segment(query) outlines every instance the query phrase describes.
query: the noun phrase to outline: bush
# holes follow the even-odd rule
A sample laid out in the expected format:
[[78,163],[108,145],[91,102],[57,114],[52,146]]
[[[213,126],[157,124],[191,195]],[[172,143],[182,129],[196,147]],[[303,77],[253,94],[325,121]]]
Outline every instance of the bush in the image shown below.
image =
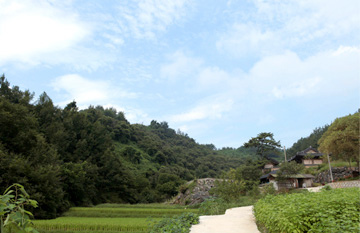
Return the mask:
[[257,202],[254,207],[254,211],[258,227],[269,233],[276,232],[352,232],[359,232],[360,204],[359,200],[360,188],[348,188],[346,189],[335,189],[323,192],[311,192],[272,196],[274,195],[268,195]]
[[262,189],[262,194],[266,196],[267,195],[269,194],[272,195],[276,194],[276,191],[274,187],[273,183],[267,183],[269,184],[265,184]]
[[151,226],[150,233],[170,233],[168,232],[177,233],[186,233],[190,232],[190,229],[193,224],[198,224],[199,222],[199,217],[197,214],[191,213],[185,213],[175,218],[165,218],[159,222],[154,225]]
[[199,210],[199,214],[202,215],[217,215],[224,214],[227,208],[228,208],[228,204],[224,199],[220,198],[210,198],[201,203]]

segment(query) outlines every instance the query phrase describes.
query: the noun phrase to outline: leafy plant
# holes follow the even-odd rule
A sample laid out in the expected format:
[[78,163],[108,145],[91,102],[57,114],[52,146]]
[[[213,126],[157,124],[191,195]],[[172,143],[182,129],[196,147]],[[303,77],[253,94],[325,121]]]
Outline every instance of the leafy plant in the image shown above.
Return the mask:
[[32,223],[29,216],[33,216],[31,212],[28,211],[24,208],[27,204],[33,207],[37,207],[37,202],[29,198],[29,194],[25,190],[23,186],[19,184],[14,184],[6,189],[3,195],[0,195],[0,225],[1,232],[8,232],[10,233],[15,232],[19,233],[24,232],[28,232],[39,233],[32,226],[31,228]]
[[308,192],[273,196],[269,195],[259,200],[254,206],[254,212],[259,228],[269,233],[276,232],[335,232],[359,232],[360,206],[359,198],[360,192],[360,188],[348,188],[346,189],[335,189],[327,191],[314,193],[315,192]]
[[224,199],[220,198],[209,198],[200,204],[199,213],[201,215],[217,215],[224,214],[227,208],[228,208],[228,204]]
[[191,213],[185,213],[175,218],[166,218],[162,220],[151,226],[150,233],[164,233],[168,232],[175,233],[186,233],[190,232],[191,225],[200,223],[199,222],[199,217],[197,214]]

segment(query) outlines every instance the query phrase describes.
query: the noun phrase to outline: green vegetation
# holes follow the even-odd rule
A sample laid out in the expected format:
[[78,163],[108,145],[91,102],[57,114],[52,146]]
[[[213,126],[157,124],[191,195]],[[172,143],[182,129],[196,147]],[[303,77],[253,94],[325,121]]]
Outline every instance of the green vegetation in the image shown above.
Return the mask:
[[359,232],[360,206],[359,198],[360,198],[360,188],[348,188],[346,189],[340,189],[326,190],[316,193],[309,192],[272,196],[274,195],[268,195],[257,202],[254,207],[254,212],[259,228],[266,232],[325,232]]
[[39,232],[32,227],[32,221],[30,220],[30,216],[33,216],[31,212],[25,210],[25,206],[37,207],[37,201],[30,199],[30,197],[27,193],[22,185],[18,184],[13,184],[5,190],[4,194],[0,196],[0,233],[5,233],[20,232],[18,233],[27,232],[31,232],[35,233]]
[[237,200],[227,201],[221,198],[210,198],[201,203],[200,206],[198,214],[201,215],[220,215],[225,214],[225,211],[230,208],[246,206],[252,205],[256,202],[259,197],[241,196],[236,199]]
[[240,166],[243,162],[242,158],[228,156],[219,154],[213,145],[201,145],[184,133],[171,129],[166,122],[151,121],[150,125],[130,124],[126,119],[123,112],[118,112],[112,108],[105,109],[100,106],[90,106],[86,109],[79,110],[75,101],[71,102],[63,109],[54,105],[50,97],[45,93],[41,94],[37,101],[33,101],[34,94],[28,90],[23,91],[17,86],[10,87],[9,82],[2,76],[0,82],[0,192],[13,183],[19,183],[25,187],[32,198],[38,201],[39,207],[31,210],[36,218],[55,218],[74,206],[92,206],[101,203],[147,203],[162,202],[178,194],[179,186],[195,178],[220,177],[223,171]]
[[308,137],[302,138],[301,138],[296,142],[291,147],[286,150],[287,156],[287,158],[290,158],[296,154],[297,152],[302,151],[310,146],[311,146],[314,148],[318,148],[319,146],[318,141],[327,130],[329,127],[329,125],[324,125],[326,126],[315,128],[313,131]]
[[280,168],[276,175],[277,175],[276,179],[279,181],[280,181],[284,182],[288,177],[289,176],[303,173],[305,169],[305,166],[302,164],[297,163],[294,161],[290,161],[292,162],[285,162],[280,165]]
[[267,132],[262,132],[264,133],[260,133],[255,137],[251,138],[247,143],[244,143],[244,147],[247,148],[256,148],[256,154],[262,157],[263,159],[267,154],[267,153],[275,151],[281,147],[280,141],[275,141],[273,133]]
[[[49,220],[38,220],[34,221],[36,228],[41,232],[47,231],[48,232],[69,232],[67,231],[86,232],[93,231],[100,232],[106,232],[110,231],[117,232],[146,232],[148,228],[149,223],[148,218],[98,218],[90,217],[92,218],[82,217],[58,217],[60,218]],[[154,221],[159,221],[160,219],[154,219]]]
[[99,218],[104,217],[104,218],[139,217],[155,217],[172,216],[179,215],[185,212],[197,212],[197,209],[173,209],[167,208],[169,209],[155,208],[140,208],[136,207],[132,208],[127,207],[127,208],[122,207],[120,208],[96,208],[78,207],[74,207],[62,215],[68,217],[95,217]]
[[183,206],[172,206],[164,204],[139,204],[135,205],[121,204],[102,204],[95,207],[76,207],[72,208],[61,217],[50,220],[34,220],[35,227],[41,232],[58,233],[69,232],[142,232],[146,232],[159,222],[169,222],[171,218],[184,220],[182,216],[195,216],[198,211],[197,209],[188,209]]
[[154,224],[150,231],[148,232],[153,233],[168,233],[172,232],[181,233],[186,233],[190,232],[190,229],[193,224],[198,224],[199,222],[199,217],[197,214],[191,213],[185,213],[175,218],[166,218]]
[[330,126],[328,129],[319,140],[319,150],[325,153],[331,153],[334,159],[341,159],[349,162],[349,166],[351,167],[351,162],[356,160],[359,170],[360,168],[359,145],[359,128],[360,114],[358,111],[357,113],[336,119]]

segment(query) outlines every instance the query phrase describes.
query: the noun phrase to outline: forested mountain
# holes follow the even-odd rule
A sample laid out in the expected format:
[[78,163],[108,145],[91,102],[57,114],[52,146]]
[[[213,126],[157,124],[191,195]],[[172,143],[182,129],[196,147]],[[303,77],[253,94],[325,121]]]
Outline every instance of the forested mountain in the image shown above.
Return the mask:
[[117,112],[114,108],[105,109],[100,106],[91,106],[84,110],[79,110],[75,101],[70,103],[63,109],[54,105],[50,97],[44,92],[37,101],[33,101],[34,94],[29,91],[22,91],[16,86],[11,87],[3,75],[0,81],[0,192],[13,183],[19,183],[25,186],[32,198],[39,202],[39,207],[33,210],[37,218],[51,218],[56,217],[71,206],[83,206],[106,202],[136,203],[141,202],[157,202],[162,201],[176,194],[178,186],[184,182],[195,178],[212,177],[218,177],[223,172],[237,167],[242,163],[242,159],[236,156],[221,155],[213,145],[201,145],[185,134],[170,128],[166,122],[152,121],[149,126],[129,123],[122,112]]
[[286,150],[287,154],[287,158],[289,158],[293,156],[298,152],[304,150],[310,146],[317,148],[319,147],[318,142],[319,140],[329,127],[329,125],[325,125],[325,126],[317,128],[315,128],[311,134],[307,137],[303,138],[300,138],[297,142],[292,145],[292,147]]

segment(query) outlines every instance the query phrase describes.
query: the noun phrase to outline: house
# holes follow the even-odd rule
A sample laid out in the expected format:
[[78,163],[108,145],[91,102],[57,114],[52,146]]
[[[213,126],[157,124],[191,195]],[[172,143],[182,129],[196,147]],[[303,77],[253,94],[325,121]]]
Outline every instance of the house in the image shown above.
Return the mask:
[[303,163],[306,168],[314,166],[317,166],[323,163],[322,156],[324,155],[314,148],[310,147],[302,151],[296,153],[296,155],[295,155],[288,160],[288,162],[292,161],[296,161],[298,163]]
[[274,159],[270,158],[271,157],[266,156],[267,161],[264,166],[262,170],[262,172],[263,174],[268,173],[272,171],[280,169],[279,168],[279,162]]
[[278,190],[282,188],[290,189],[291,188],[301,188],[312,187],[314,176],[310,174],[298,174],[290,175],[283,181],[277,181],[276,179],[279,175],[275,173],[273,174],[268,174],[267,178],[271,184],[272,182],[273,184],[275,189]]

